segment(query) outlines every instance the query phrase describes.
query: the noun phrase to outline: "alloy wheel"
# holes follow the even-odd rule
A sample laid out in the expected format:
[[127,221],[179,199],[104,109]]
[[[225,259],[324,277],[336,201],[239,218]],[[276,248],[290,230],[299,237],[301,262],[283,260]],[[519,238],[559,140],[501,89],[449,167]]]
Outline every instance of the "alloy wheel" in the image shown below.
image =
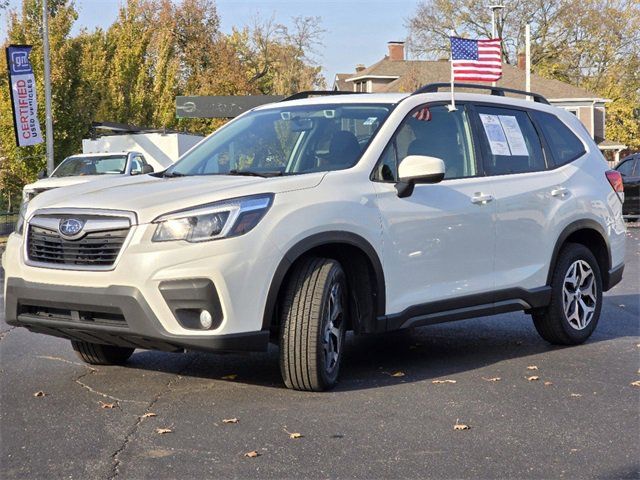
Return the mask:
[[577,330],[582,330],[588,326],[592,319],[596,309],[597,299],[597,287],[594,273],[588,263],[583,260],[575,260],[570,266],[565,276],[563,284],[563,305],[565,317],[570,325]]

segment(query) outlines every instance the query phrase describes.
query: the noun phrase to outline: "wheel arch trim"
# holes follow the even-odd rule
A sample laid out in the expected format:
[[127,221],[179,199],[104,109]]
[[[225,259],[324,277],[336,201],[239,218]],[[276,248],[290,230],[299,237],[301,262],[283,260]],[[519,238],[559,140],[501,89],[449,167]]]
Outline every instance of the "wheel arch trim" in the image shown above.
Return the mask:
[[268,331],[271,327],[279,293],[290,267],[303,255],[315,248],[333,244],[346,244],[358,248],[364,252],[373,268],[376,282],[376,316],[384,315],[386,306],[386,288],[383,267],[377,252],[370,242],[360,235],[346,231],[328,231],[311,235],[299,241],[288,250],[279,263],[271,280],[264,309],[262,329]]
[[608,290],[609,282],[609,277],[612,266],[611,246],[605,230],[601,224],[591,219],[581,219],[568,224],[561,232],[556,242],[553,250],[548,272],[547,277],[546,285],[550,285],[556,263],[561,249],[571,235],[581,230],[590,230],[596,232],[604,242],[606,249],[606,258],[607,264],[601,273],[605,291]]

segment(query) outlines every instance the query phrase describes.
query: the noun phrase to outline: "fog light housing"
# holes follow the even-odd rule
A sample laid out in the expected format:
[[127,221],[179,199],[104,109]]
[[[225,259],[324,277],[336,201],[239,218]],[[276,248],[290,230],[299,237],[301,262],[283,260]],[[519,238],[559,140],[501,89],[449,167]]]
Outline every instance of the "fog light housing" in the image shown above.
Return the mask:
[[172,313],[181,327],[191,330],[215,330],[222,324],[223,314],[217,291],[211,280],[200,278],[165,281],[160,283],[159,290]]

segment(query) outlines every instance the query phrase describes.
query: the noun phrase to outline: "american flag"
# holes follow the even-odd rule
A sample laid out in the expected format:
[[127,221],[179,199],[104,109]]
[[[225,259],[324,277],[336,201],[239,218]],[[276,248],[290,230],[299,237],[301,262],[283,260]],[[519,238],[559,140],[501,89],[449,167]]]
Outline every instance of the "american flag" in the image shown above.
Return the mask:
[[452,65],[454,81],[471,81],[494,82],[501,78],[502,73],[501,50],[501,39],[475,40],[456,37],[450,37],[452,57]]

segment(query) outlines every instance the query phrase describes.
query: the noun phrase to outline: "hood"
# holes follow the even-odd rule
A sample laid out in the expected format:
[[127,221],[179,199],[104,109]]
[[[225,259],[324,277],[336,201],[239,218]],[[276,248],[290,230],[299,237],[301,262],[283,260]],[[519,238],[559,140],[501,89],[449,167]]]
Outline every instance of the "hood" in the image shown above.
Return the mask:
[[29,205],[27,215],[40,208],[77,208],[133,211],[137,214],[139,224],[149,223],[159,216],[171,212],[236,197],[265,193],[283,193],[289,191],[313,188],[321,182],[327,172],[318,172],[307,174],[271,178],[218,175],[165,178],[149,175],[114,178],[47,191],[35,197]]
[[25,185],[24,190],[26,192],[41,191],[62,187],[71,186],[97,180],[101,179],[105,179],[105,175],[85,175],[83,176],[55,177],[50,177],[39,180],[33,183]]

